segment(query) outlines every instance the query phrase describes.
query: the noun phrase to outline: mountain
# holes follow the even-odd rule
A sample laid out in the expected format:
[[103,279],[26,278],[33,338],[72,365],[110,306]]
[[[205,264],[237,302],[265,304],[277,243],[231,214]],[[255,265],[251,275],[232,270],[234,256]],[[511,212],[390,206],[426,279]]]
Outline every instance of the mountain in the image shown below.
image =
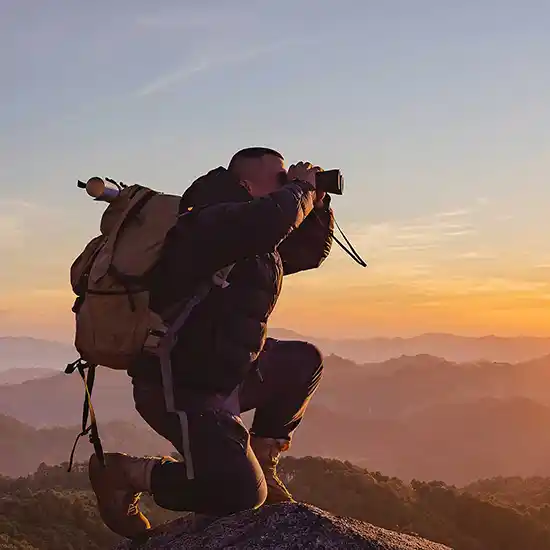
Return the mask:
[[[0,412],[36,427],[73,425],[79,422],[84,398],[84,386],[80,375],[76,372],[69,375],[63,373],[40,379],[29,380],[21,384],[0,386]],[[131,381],[125,372],[103,368],[98,370],[92,396],[99,423],[117,420],[144,422],[134,410]]]
[[46,340],[27,337],[0,337],[0,371],[3,371],[14,368],[23,368],[38,367],[52,369],[58,372],[62,371],[66,365],[76,359],[77,355],[73,347],[68,344]]
[[424,354],[441,357],[451,361],[464,362],[484,360],[502,362],[516,362],[525,361],[550,354],[550,338],[534,337],[500,337],[491,335],[480,337],[461,336],[449,334],[430,333],[407,338],[397,337],[384,337],[357,339],[321,338],[306,336],[284,329],[274,328],[270,330],[270,335],[276,338],[306,340],[315,344],[326,354],[335,354],[362,363],[383,361],[403,355],[412,356]]
[[[60,427],[39,429],[34,428],[5,415],[0,415],[0,475],[11,476],[25,476],[36,470],[41,463],[53,465],[68,461],[75,438],[80,431],[80,427],[76,426],[65,428]],[[161,453],[168,454],[174,451],[171,445],[149,428],[146,424],[137,425],[121,422],[110,422],[102,425],[100,434],[105,451],[114,450],[142,455]],[[87,460],[93,452],[93,448],[84,436],[80,441],[74,458],[80,461]]]
[[18,384],[30,380],[49,377],[59,374],[59,370],[37,367],[31,367],[27,368],[23,367],[13,368],[4,371],[0,371],[0,385]]
[[[550,475],[550,394],[546,391],[550,384],[550,356],[517,364],[485,362],[458,363],[431,356],[399,357],[384,362],[361,365],[330,354],[326,359],[324,377],[290,450],[296,456],[317,455],[347,460],[409,480],[437,478],[449,483],[467,483],[481,477],[496,475]],[[83,384],[77,373],[70,375],[62,374],[9,386],[0,386],[0,412],[36,428],[56,426],[74,426],[79,422],[83,403]],[[99,368],[93,398],[101,431],[105,424],[115,420],[146,426],[133,407],[131,381],[125,373]],[[245,414],[243,419],[250,426],[251,414]]]
[[326,368],[317,401],[341,413],[370,417],[401,417],[437,404],[448,403],[467,403],[486,398],[528,398],[545,405],[550,405],[550,393],[546,390],[550,384],[550,355],[521,363],[495,363],[484,361],[465,363],[457,363],[432,356],[423,355],[411,357],[404,356],[379,363],[360,365],[330,355],[326,360]]
[[[500,337],[496,336],[472,337],[447,334],[425,334],[408,338],[369,338],[357,339],[335,338],[320,338],[301,335],[295,331],[279,328],[269,329],[269,336],[286,340],[306,340],[315,344],[327,355],[334,354],[361,363],[381,362],[402,356],[430,355],[456,362],[469,362],[482,361],[515,363],[526,361],[550,354],[550,338],[522,337]],[[77,353],[70,344],[27,337],[0,337],[0,371],[22,367],[42,367],[54,369],[59,372],[63,370],[66,364],[77,358]]]
[[324,456],[347,460],[369,469],[379,470],[408,481],[415,479],[440,479],[446,482],[459,485],[468,483],[480,478],[494,476],[550,476],[550,408],[528,400],[499,400],[487,399],[469,403],[434,406],[403,418],[367,418],[339,413],[312,403],[293,441],[291,452],[294,456]]

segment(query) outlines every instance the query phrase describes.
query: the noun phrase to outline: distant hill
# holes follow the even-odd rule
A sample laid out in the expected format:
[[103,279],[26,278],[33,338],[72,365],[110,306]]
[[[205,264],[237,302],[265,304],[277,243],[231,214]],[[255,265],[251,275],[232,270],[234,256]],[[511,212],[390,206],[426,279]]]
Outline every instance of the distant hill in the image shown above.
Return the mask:
[[27,368],[38,367],[52,369],[58,372],[62,371],[65,367],[67,363],[71,362],[78,357],[73,347],[68,344],[46,340],[28,337],[0,337],[0,371],[3,371],[15,368]]
[[[547,389],[550,385],[550,357],[515,364],[480,362],[461,364],[430,356],[400,357],[385,362],[358,365],[351,361],[330,355],[326,358],[325,375],[291,449],[297,457],[311,454],[347,460],[409,480],[438,478],[450,483],[467,483],[477,478],[498,475],[550,475],[550,395]],[[9,386],[0,386],[0,412],[35,427],[74,426],[80,421],[84,388],[78,375],[58,375]],[[100,368],[92,399],[101,425],[117,420],[145,425],[133,407],[131,381],[125,373]],[[245,422],[250,423],[251,414],[245,414]]]
[[[401,419],[433,406],[443,404],[468,403],[487,398],[526,398],[544,405],[550,405],[550,356],[515,364],[486,362],[458,363],[427,355],[405,356],[378,363],[358,364],[334,355],[326,356],[324,379],[313,401],[343,415],[360,419],[391,418]],[[62,373],[54,376],[38,378],[14,385],[0,385],[0,413],[6,414],[36,427],[73,424],[79,418],[83,397],[83,384],[78,374],[67,375]],[[104,421],[116,420],[141,421],[133,407],[131,379],[123,372],[99,368],[93,396],[99,418]]]
[[435,357],[422,355],[412,357],[404,356],[379,363],[355,365],[334,356],[327,358],[324,378],[317,400],[342,413],[373,417],[403,417],[434,405],[470,402],[486,398],[525,398],[550,406],[550,355],[521,363],[496,363],[484,361],[465,363],[458,363]]
[[59,374],[59,370],[37,367],[31,367],[29,368],[22,367],[18,368],[14,368],[4,371],[0,371],[0,385],[11,384],[18,384],[30,380],[54,376]]
[[[84,395],[84,385],[77,372],[70,375],[62,373],[51,377],[29,380],[21,384],[0,386],[0,413],[8,415],[35,427],[41,427],[61,425],[66,426],[78,423],[81,415]],[[97,375],[93,395],[93,400],[99,420],[104,422],[114,420],[136,421],[143,422],[134,409],[131,380],[125,372],[101,368]]]
[[[376,363],[403,356],[429,355],[456,362],[488,361],[513,363],[526,361],[550,354],[550,338],[518,337],[510,338],[493,336],[477,337],[468,337],[449,334],[425,334],[409,338],[400,338],[330,339],[305,336],[286,329],[274,328],[269,331],[270,336],[287,340],[293,339],[306,340],[316,344],[327,355],[334,354],[361,363]],[[0,371],[23,367],[38,367],[54,369],[61,373],[67,363],[72,362],[78,355],[71,344],[24,337],[0,337]]]
[[485,500],[492,500],[507,506],[512,505],[526,507],[550,507],[550,477],[539,476],[525,477],[514,476],[512,477],[496,476],[494,477],[477,480],[464,488],[468,493]]
[[451,361],[466,362],[483,360],[501,362],[520,362],[550,354],[550,338],[524,337],[501,337],[490,335],[482,337],[471,337],[448,334],[425,334],[408,338],[395,337],[391,338],[337,339],[320,338],[305,336],[285,329],[273,328],[269,333],[274,337],[284,339],[305,339],[314,343],[325,353],[332,353],[361,363],[382,361],[403,355],[413,356],[425,354],[444,358]]
[[448,483],[462,485],[480,478],[496,476],[550,476],[550,407],[522,399],[485,399],[466,403],[447,405],[437,405],[399,419],[388,417],[370,417],[340,413],[312,403],[294,440],[291,451],[294,456],[317,455],[347,460],[369,469],[379,470],[408,481],[415,479],[441,479]]
[[[15,477],[24,476],[35,471],[41,463],[53,465],[68,461],[75,438],[81,430],[76,424],[69,428],[54,428],[36,429],[5,415],[0,415],[0,475]],[[111,422],[100,426],[102,442],[106,451],[113,450],[141,454],[170,453],[174,451],[171,445],[155,433],[144,423],[137,425],[121,422]],[[86,461],[94,451],[86,437],[82,437],[78,445],[76,455],[77,461]]]

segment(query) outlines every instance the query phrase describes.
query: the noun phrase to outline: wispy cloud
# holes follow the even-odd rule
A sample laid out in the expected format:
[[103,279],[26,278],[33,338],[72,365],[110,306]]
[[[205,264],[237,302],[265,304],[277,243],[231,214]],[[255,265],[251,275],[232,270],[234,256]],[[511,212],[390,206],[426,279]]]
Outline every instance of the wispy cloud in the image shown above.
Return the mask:
[[472,283],[469,287],[472,293],[487,292],[515,292],[519,293],[524,292],[539,292],[550,287],[550,284],[546,281],[530,281],[500,277],[491,277],[493,278],[488,278],[482,282],[478,281]]
[[358,224],[350,229],[348,235],[357,247],[365,249],[374,261],[395,261],[397,256],[401,257],[408,252],[412,252],[416,258],[419,253],[441,251],[446,254],[447,249],[457,244],[464,245],[469,237],[477,234],[478,228],[475,222],[475,215],[483,205],[477,200],[473,206],[446,210],[421,217],[402,220],[395,220],[374,224]]
[[364,243],[382,250],[427,250],[438,247],[451,240],[470,235],[475,233],[476,229],[470,223],[456,224],[450,224],[436,217],[431,223],[408,223],[390,222],[383,224],[376,224],[360,228],[356,237]]
[[468,215],[471,211],[472,210],[467,209],[458,209],[456,210],[442,212],[435,214],[436,219],[437,218],[443,218],[456,217]]
[[478,232],[472,227],[467,227],[465,226],[464,228],[460,229],[445,231],[442,235],[449,237],[458,237],[467,235],[472,234]]
[[135,96],[140,97],[146,97],[164,90],[175,84],[180,83],[198,73],[200,73],[208,69],[212,66],[212,60],[202,60],[193,65],[184,66],[170,73],[164,75],[152,81],[135,92]]
[[263,45],[259,45],[242,50],[229,53],[212,53],[199,58],[153,80],[136,90],[134,95],[138,97],[146,97],[166,90],[187,80],[197,74],[213,69],[230,65],[237,65],[289,46],[294,43],[289,40],[284,40]]
[[497,258],[496,254],[485,253],[478,251],[473,250],[471,251],[465,252],[457,254],[456,259],[476,260],[493,260]]

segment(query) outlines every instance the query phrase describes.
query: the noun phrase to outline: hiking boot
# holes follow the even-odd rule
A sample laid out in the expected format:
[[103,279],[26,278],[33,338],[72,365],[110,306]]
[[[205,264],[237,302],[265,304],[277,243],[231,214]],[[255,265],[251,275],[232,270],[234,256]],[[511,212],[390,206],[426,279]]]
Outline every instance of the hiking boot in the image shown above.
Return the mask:
[[282,440],[270,438],[263,438],[251,436],[250,444],[253,451],[257,458],[265,477],[268,491],[267,498],[264,504],[274,504],[284,502],[296,502],[277,474],[277,467],[280,457],[281,452],[288,450],[290,443],[286,440]]
[[142,492],[150,492],[151,488],[150,483],[152,470],[155,465],[167,460],[176,461],[170,457],[135,457],[122,453],[105,453],[105,468],[94,453],[89,460],[89,478],[96,497],[100,516],[107,527],[122,537],[133,538],[143,534],[151,528],[150,523],[146,517],[139,509],[138,505]]

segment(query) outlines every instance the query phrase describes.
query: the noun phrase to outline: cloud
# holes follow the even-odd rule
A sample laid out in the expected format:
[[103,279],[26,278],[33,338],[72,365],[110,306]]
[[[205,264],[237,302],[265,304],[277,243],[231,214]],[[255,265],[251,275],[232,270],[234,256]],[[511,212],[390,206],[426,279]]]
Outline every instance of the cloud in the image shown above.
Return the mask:
[[404,250],[428,250],[439,247],[449,241],[475,233],[476,229],[469,224],[449,224],[437,218],[430,223],[422,223],[416,224],[395,222],[365,226],[357,231],[361,234],[356,235],[361,242],[379,249],[399,251]]
[[469,238],[478,233],[475,217],[482,205],[479,200],[469,207],[456,208],[433,213],[425,216],[401,220],[394,220],[373,224],[358,224],[349,228],[348,236],[356,248],[368,250],[367,255],[371,257],[373,265],[382,261],[390,261],[393,265],[398,257],[410,252],[417,258],[419,253],[441,251],[440,256],[447,255],[449,247],[469,242]]
[[470,227],[464,227],[464,228],[456,230],[444,232],[444,235],[450,237],[458,237],[475,233],[477,232],[474,228]]
[[438,247],[438,244],[434,243],[418,244],[391,244],[391,243],[387,245],[388,250],[389,249],[396,252],[401,251],[425,251],[434,249]]
[[209,69],[212,65],[212,61],[204,60],[203,61],[188,65],[180,68],[170,73],[164,75],[137,90],[134,95],[138,97],[145,97],[162,91],[168,88],[174,84],[180,83],[194,75]]
[[486,279],[482,282],[478,281],[472,283],[469,290],[474,293],[483,292],[530,293],[534,292],[538,294],[541,290],[548,289],[550,286],[549,282],[543,281],[531,281],[498,277],[491,277]]
[[435,214],[436,219],[437,218],[441,218],[456,217],[468,215],[471,211],[472,210],[466,209],[458,209],[456,210],[443,212]]
[[237,65],[261,56],[281,49],[289,46],[294,43],[290,40],[283,40],[262,45],[257,45],[253,47],[249,47],[245,50],[237,51],[229,53],[219,52],[214,52],[193,61],[177,68],[172,71],[153,80],[136,90],[133,95],[137,97],[146,97],[163,91],[175,85],[183,82],[195,75],[209,70],[230,65]]
[[483,253],[475,250],[461,253],[455,257],[459,259],[482,260],[493,260],[497,258],[497,256],[493,254],[487,253]]

